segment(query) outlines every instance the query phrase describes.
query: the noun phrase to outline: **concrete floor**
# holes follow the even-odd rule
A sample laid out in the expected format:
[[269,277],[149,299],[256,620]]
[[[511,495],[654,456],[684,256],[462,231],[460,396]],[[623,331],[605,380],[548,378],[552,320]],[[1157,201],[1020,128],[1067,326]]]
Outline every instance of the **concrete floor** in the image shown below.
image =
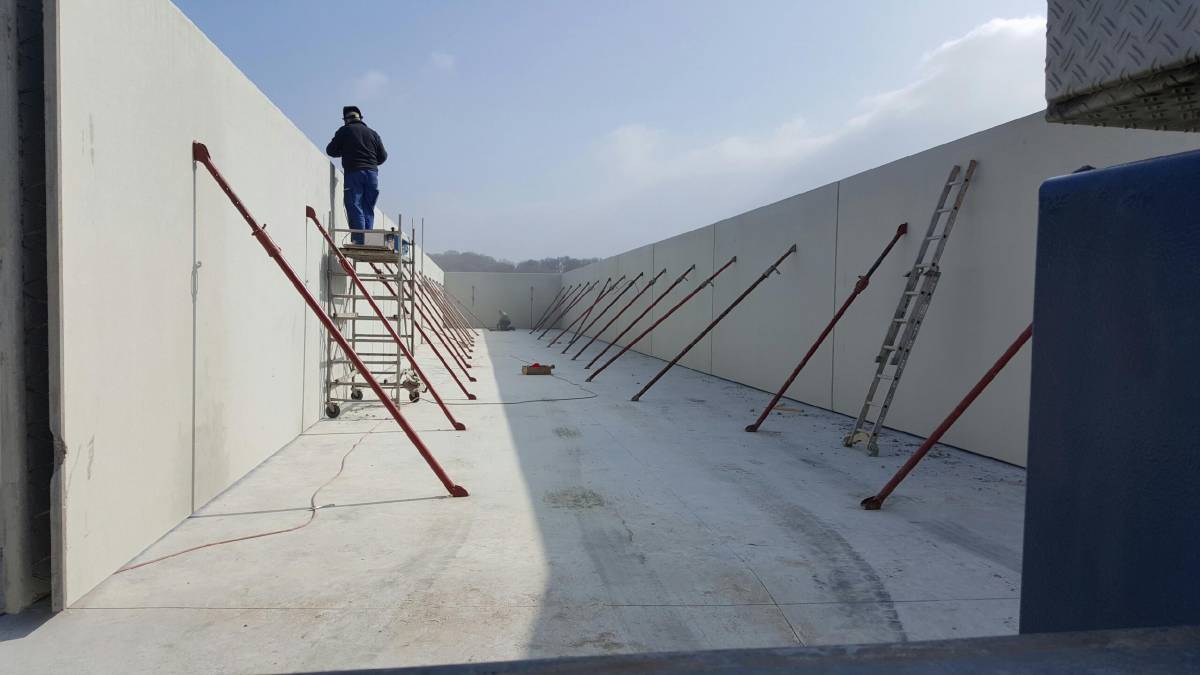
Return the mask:
[[[307,519],[308,496],[335,473],[348,450],[344,473],[319,493],[313,524],[296,532],[205,549],[111,577],[65,613],[0,617],[0,662],[8,672],[99,672],[152,669],[162,672],[255,672],[392,666],[605,653],[937,639],[1015,633],[1017,626],[1024,488],[1023,470],[947,448],[936,449],[878,513],[862,511],[857,502],[880,487],[919,440],[889,433],[879,459],[840,446],[852,419],[793,403],[755,435],[743,432],[767,394],[677,367],[637,404],[627,399],[662,363],[631,352],[591,385],[580,361],[570,362],[518,331],[484,334],[475,364],[477,402],[453,408],[469,431],[453,432],[432,403],[404,407],[448,472],[473,493],[469,499],[449,499],[380,406],[363,406],[315,426],[145,552],[139,561],[210,541],[297,525]],[[519,366],[535,359],[557,363],[556,377],[521,377]]]

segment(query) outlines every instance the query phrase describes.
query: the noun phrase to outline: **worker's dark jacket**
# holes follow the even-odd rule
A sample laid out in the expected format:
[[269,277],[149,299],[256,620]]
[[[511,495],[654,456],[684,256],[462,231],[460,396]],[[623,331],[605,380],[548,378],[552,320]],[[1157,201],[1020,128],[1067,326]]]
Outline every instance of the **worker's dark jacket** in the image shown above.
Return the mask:
[[343,170],[348,171],[363,169],[375,170],[387,160],[387,153],[378,134],[362,121],[352,121],[338,129],[326,150],[327,154],[333,157],[341,157]]

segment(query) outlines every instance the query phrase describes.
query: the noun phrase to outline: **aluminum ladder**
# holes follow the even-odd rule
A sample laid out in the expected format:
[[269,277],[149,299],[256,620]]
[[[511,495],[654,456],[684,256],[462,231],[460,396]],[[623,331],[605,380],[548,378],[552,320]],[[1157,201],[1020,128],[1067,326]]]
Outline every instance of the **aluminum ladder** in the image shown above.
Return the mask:
[[[907,280],[896,310],[891,318],[879,353],[876,357],[877,369],[852,431],[843,439],[844,446],[851,447],[860,441],[865,441],[870,456],[877,456],[879,451],[877,440],[892,402],[910,354],[940,278],[939,263],[978,163],[971,159],[964,174],[960,165],[954,165],[945,183],[913,266],[906,275]],[[880,384],[888,381],[887,393],[882,400],[878,399]],[[952,206],[945,206],[953,191],[954,195]],[[871,420],[872,410],[877,412]]]

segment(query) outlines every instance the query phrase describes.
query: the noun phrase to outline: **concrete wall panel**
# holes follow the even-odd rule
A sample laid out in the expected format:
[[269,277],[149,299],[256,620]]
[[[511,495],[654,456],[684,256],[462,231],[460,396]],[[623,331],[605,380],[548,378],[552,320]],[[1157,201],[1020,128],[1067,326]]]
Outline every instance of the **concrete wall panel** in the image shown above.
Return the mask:
[[[582,315],[586,313],[606,287],[606,282],[610,286],[620,278],[623,273],[620,269],[618,258],[614,256],[585,267],[582,278],[573,276],[570,278],[580,278],[587,282],[598,281],[594,289],[590,292],[572,308],[558,326],[559,330],[570,326]],[[592,313],[587,319],[581,321],[572,328],[572,332],[564,335],[564,340],[569,340],[575,331],[579,330],[591,322],[591,318],[613,297],[609,295]],[[549,338],[558,332],[550,333]]]
[[[484,273],[450,272],[445,275],[447,289],[488,328],[494,328],[499,318],[499,311],[503,310],[508,313],[514,327],[528,329],[537,321],[558,292],[563,278],[558,274],[520,273]],[[479,323],[469,315],[473,325]]]
[[[597,331],[631,301],[640,291],[646,287],[662,267],[655,269],[654,264],[653,245],[647,245],[630,251],[617,256],[619,273],[631,279],[642,273],[641,278],[614,307],[609,314],[596,328]],[[597,339],[606,343],[614,339],[639,314],[669,285],[670,280],[663,281],[669,275],[669,271],[641,296]],[[623,346],[637,334],[636,327],[620,340],[619,346]],[[648,325],[648,321],[644,320],[638,324],[640,328]],[[602,344],[597,351],[603,348]]]
[[[833,312],[834,257],[829,254],[835,247],[838,189],[835,184],[751,211],[716,224],[716,260],[720,261],[736,255],[739,262],[722,276],[714,300],[714,317],[727,307],[794,243],[799,249],[780,266],[779,273],[764,281],[714,329],[712,374],[774,392],[818,335]],[[789,395],[822,407],[831,408],[832,344],[827,340],[789,390]]]
[[[695,264],[695,271],[651,312],[655,320],[665,315],[670,308],[694,289],[714,271],[714,253],[715,227],[711,225],[658,242],[654,246],[654,267],[665,267],[682,271]],[[637,350],[668,360],[677,355],[712,319],[713,287],[703,289],[653,331],[651,345],[640,344]],[[680,362],[682,366],[710,373],[712,359],[710,335],[695,346]],[[730,269],[717,278],[713,285],[730,284],[725,276],[734,270]],[[716,261],[718,268],[727,259]]]
[[[47,83],[51,114],[51,292],[54,429],[63,452],[58,480],[62,575],[58,597],[67,605],[319,418],[323,394],[324,335],[299,296],[249,234],[249,229],[203,169],[192,166],[191,141],[205,142],[223,173],[312,291],[323,289],[323,243],[304,219],[305,205],[342,217],[338,184],[331,187],[329,161],[172,4],[159,0],[133,0],[121,3],[48,3],[48,53],[55,73]],[[435,265],[425,270],[440,278]]]
[[[610,257],[607,269],[614,281],[609,293],[594,309],[588,319],[578,327],[589,338],[596,335],[630,298],[634,297],[645,276],[643,267],[638,265],[639,260],[632,258],[627,260],[625,255]],[[648,256],[639,262],[649,262]],[[636,280],[634,287],[629,285]],[[609,332],[615,334],[615,330]]]

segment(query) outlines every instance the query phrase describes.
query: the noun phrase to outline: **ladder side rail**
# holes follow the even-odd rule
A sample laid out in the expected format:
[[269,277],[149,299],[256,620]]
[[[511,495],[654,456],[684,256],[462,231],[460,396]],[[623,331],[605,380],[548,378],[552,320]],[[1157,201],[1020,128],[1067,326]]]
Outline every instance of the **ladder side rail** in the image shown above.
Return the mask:
[[954,203],[947,216],[935,254],[934,261],[939,261],[952,231],[972,180],[977,164],[976,160],[970,160],[968,167],[958,188]]

